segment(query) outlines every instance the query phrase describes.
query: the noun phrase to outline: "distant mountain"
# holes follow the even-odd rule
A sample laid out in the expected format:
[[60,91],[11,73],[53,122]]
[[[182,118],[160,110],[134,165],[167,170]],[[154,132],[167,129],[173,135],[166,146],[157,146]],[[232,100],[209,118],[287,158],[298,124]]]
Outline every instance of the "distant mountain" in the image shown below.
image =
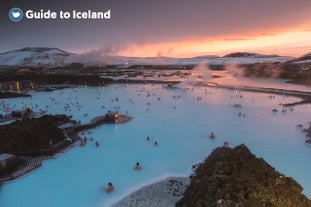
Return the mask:
[[71,53],[57,48],[37,47],[28,47],[19,50],[15,50],[3,53],[0,53],[0,66],[10,66],[19,67],[23,66],[32,67],[52,67],[69,65],[72,63],[81,63],[85,65],[96,65],[100,64],[113,65],[122,65],[126,67],[134,65],[196,65],[202,63],[212,65],[237,64],[250,64],[268,62],[286,62],[294,59],[295,58],[275,55],[266,55],[255,53],[241,52],[231,53],[222,57],[211,55],[186,58],[158,57],[135,57],[113,56],[104,56],[99,52],[93,52],[78,54]]
[[11,66],[33,66],[31,67],[40,66],[56,66],[63,65],[65,60],[68,56],[72,54],[72,53],[67,52],[57,48],[35,47],[27,47],[19,50],[15,50],[3,53],[0,53],[0,65]]
[[219,56],[212,55],[204,56],[200,56],[188,58],[175,58],[162,56],[154,57],[137,57],[115,56],[101,56],[100,54],[96,53],[86,53],[84,54],[75,54],[68,57],[65,62],[68,63],[76,62],[77,63],[82,63],[88,65],[92,65],[96,64],[101,63],[109,65],[122,65],[126,66],[139,65],[195,65],[200,63],[200,62],[208,60],[214,58],[219,58]]
[[228,58],[226,57],[230,57],[237,58],[235,57],[246,58],[266,58],[279,57],[281,56],[275,55],[268,55],[257,53],[241,52],[234,52],[236,53],[231,53],[224,56],[222,57]]
[[308,53],[298,58],[292,60],[291,62],[299,64],[304,63],[311,63],[311,53]]

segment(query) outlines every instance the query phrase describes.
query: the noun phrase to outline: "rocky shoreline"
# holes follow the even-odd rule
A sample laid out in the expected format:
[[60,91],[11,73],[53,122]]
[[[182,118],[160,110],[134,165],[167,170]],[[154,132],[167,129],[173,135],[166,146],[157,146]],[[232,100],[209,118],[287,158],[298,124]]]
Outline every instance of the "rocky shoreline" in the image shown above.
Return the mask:
[[232,149],[227,147],[216,148],[205,161],[196,169],[196,174],[191,180],[190,186],[186,189],[184,197],[176,204],[176,207],[186,207],[190,206],[207,207],[229,207],[233,206],[244,207],[252,206],[261,207],[271,206],[276,207],[288,207],[292,206],[307,207],[311,207],[311,202],[302,192],[303,188],[292,178],[284,175],[278,172],[266,162],[262,158],[258,158],[253,155],[245,145],[240,145]]
[[174,207],[176,202],[181,199],[187,187],[190,183],[190,178],[184,177],[169,177],[165,179],[146,186],[132,193],[116,203],[111,206],[112,207],[147,207],[145,206],[152,207]]
[[282,95],[294,96],[299,98],[302,100],[292,103],[286,103],[282,105],[285,107],[292,107],[296,105],[305,104],[311,104],[311,92],[303,92],[294,90],[290,90],[273,88],[269,88],[250,86],[242,86],[244,85],[236,86],[222,84],[212,83],[206,83],[208,84],[204,84],[204,86],[211,87],[215,87],[227,89],[235,90],[237,89],[243,91],[248,91],[253,92],[273,94]]
[[309,128],[305,129],[305,131],[307,134],[305,135],[309,138],[305,141],[307,144],[311,144],[311,121],[310,124]]
[[14,98],[23,97],[31,97],[31,95],[27,94],[20,93],[14,92],[1,92],[0,90],[0,99]]
[[51,148],[55,144],[60,142],[65,139],[63,132],[59,127],[60,125],[71,122],[70,118],[65,115],[44,115],[38,118],[29,118],[25,117],[21,119],[7,125],[0,125],[0,141],[1,145],[0,149],[0,153],[8,153],[13,154],[19,156],[36,156],[38,153],[38,156],[44,155],[44,150]]
[[268,206],[275,207],[289,207],[293,206],[306,207],[311,206],[311,201],[306,196],[302,194],[302,187],[292,178],[286,176],[278,172],[261,158],[255,157],[245,145],[240,145],[234,148],[224,147],[216,148],[203,163],[196,168],[194,176],[188,177],[169,177],[165,179],[143,187],[110,206],[113,207],[143,207],[147,206],[152,207],[157,207],[161,206],[166,207],[187,207],[191,206],[198,207],[250,207],[248,206],[264,207]]

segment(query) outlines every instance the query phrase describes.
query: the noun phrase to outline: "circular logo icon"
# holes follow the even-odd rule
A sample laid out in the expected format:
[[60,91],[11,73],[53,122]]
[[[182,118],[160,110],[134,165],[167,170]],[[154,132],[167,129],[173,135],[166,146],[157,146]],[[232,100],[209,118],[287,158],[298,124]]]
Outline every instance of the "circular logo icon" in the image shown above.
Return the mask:
[[12,8],[9,12],[9,19],[10,17],[11,21],[16,22],[18,22],[22,20],[23,16],[23,11],[19,8]]

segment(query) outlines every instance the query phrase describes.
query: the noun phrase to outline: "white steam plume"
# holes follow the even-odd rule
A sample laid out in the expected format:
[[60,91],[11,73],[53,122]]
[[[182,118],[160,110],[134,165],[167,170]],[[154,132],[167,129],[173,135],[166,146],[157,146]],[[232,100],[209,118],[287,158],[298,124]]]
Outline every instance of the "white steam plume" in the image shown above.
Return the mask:
[[126,48],[124,47],[126,46],[119,46],[121,45],[115,46],[111,46],[107,45],[97,49],[93,49],[89,51],[79,54],[74,54],[69,56],[65,61],[66,64],[75,63],[91,64],[96,63],[103,63],[109,61],[115,61],[116,57],[115,55],[120,51]]

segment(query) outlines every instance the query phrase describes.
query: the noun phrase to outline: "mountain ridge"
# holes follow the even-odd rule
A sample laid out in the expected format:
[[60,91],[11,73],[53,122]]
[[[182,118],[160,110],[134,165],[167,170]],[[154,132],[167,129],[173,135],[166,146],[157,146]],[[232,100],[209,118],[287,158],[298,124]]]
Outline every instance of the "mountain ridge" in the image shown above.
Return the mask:
[[92,52],[88,53],[77,54],[57,48],[49,47],[25,47],[25,48],[13,50],[1,53],[0,54],[0,66],[33,67],[48,67],[65,66],[74,63],[81,63],[85,65],[95,65],[99,64],[114,65],[126,65],[124,66],[133,65],[196,65],[204,62],[204,63],[212,65],[239,64],[250,64],[267,62],[274,63],[278,62],[282,63],[290,61],[298,61],[311,59],[311,52],[298,58],[286,56],[259,54],[261,53],[241,52],[236,52],[227,54],[221,57],[214,55],[207,55],[185,58],[177,58],[160,56],[158,57],[139,57],[113,56],[103,55],[99,52],[93,53]]
[[57,66],[64,65],[64,61],[66,57],[73,54],[57,48],[39,47],[26,47],[21,49],[9,51],[2,53],[0,53],[0,65],[11,66]]

